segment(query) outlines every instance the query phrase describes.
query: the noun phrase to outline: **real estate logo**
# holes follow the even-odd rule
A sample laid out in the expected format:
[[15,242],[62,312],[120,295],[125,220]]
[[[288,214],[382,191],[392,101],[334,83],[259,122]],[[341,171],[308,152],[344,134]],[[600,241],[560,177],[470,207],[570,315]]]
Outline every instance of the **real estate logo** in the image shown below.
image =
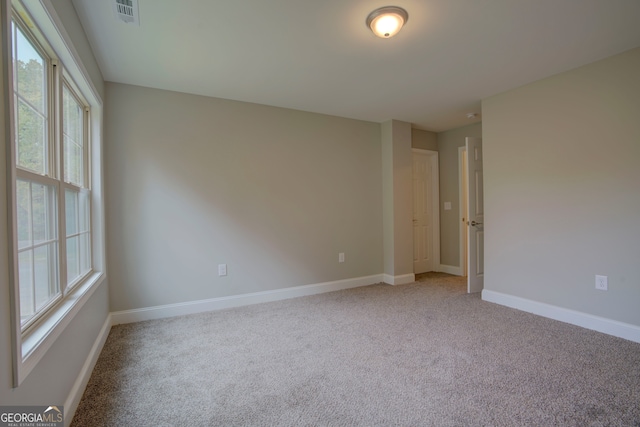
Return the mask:
[[64,423],[63,406],[0,406],[0,427],[64,427]]

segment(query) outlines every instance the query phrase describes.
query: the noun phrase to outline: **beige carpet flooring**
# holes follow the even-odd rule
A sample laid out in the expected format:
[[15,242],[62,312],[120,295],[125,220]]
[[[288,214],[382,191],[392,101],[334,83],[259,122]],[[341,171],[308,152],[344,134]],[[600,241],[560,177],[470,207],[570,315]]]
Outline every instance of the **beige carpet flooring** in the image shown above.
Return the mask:
[[463,279],[442,274],[426,274],[418,283],[394,287],[383,284],[202,314],[113,326],[73,420],[75,426],[640,426],[640,344],[482,301],[478,295],[466,295]]

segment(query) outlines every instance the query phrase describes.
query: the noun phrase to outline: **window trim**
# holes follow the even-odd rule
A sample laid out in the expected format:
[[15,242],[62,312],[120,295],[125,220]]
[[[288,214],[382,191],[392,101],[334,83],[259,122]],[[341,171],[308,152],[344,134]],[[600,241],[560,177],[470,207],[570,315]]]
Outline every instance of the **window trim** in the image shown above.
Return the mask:
[[[103,102],[51,3],[44,1],[31,1],[22,3],[18,0],[6,0],[1,3],[3,23],[2,28],[3,71],[5,82],[5,138],[7,145],[7,156],[8,178],[7,183],[9,255],[9,270],[11,306],[14,387],[18,387],[35,367],[101,284],[106,280],[104,213],[104,186],[102,171]],[[52,310],[22,333],[19,309],[20,304],[17,280],[18,265],[17,252],[16,196],[15,192],[17,176],[15,165],[13,86],[12,45],[11,23],[14,5],[18,10],[18,16],[27,18],[28,27],[32,24],[39,30],[36,38],[42,36],[47,42],[43,49],[51,49],[64,70],[53,84],[58,85],[66,78],[71,88],[78,93],[92,110],[88,115],[86,134],[91,136],[88,141],[86,162],[90,164],[85,181],[90,189],[91,202],[90,231],[92,239],[91,248],[94,269],[86,278],[68,286],[67,292]],[[56,167],[49,170],[49,177],[62,177],[58,166],[62,160],[55,158]],[[64,198],[65,179],[56,180],[60,194]],[[60,135],[56,135],[55,147],[60,143]],[[59,235],[58,240],[67,237]],[[52,116],[51,121],[58,120]]]

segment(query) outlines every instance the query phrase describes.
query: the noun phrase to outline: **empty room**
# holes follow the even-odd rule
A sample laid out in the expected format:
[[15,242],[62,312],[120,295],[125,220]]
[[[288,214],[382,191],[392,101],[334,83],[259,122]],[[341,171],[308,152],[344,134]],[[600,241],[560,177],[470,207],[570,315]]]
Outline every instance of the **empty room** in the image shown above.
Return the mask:
[[506,0],[336,1],[2,0],[2,80],[0,177],[0,426],[40,422],[50,426],[189,425],[236,426],[529,426],[640,425],[640,1],[634,0]]

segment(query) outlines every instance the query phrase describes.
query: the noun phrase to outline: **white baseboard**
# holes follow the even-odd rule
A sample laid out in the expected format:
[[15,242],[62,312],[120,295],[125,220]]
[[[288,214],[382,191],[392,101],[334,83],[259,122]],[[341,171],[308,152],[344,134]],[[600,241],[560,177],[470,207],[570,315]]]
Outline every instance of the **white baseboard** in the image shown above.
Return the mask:
[[438,271],[441,272],[459,276],[462,276],[462,269],[460,266],[456,266],[446,265],[440,264],[439,267]]
[[198,313],[280,300],[340,290],[364,286],[382,282],[383,274],[341,280],[259,292],[180,303],[114,312],[110,313],[113,325]]
[[394,276],[387,274],[383,274],[383,282],[392,285],[401,285],[415,282],[415,274],[409,274]]
[[586,328],[632,341],[640,343],[640,327],[634,325],[613,320],[573,310],[551,305],[486,289],[482,291],[482,299],[486,301],[506,306],[545,317]]
[[64,404],[64,413],[65,417],[64,424],[67,427],[70,425],[76,410],[81,399],[96,363],[108,336],[112,325],[111,315],[109,313],[89,353],[81,370],[78,375]]

